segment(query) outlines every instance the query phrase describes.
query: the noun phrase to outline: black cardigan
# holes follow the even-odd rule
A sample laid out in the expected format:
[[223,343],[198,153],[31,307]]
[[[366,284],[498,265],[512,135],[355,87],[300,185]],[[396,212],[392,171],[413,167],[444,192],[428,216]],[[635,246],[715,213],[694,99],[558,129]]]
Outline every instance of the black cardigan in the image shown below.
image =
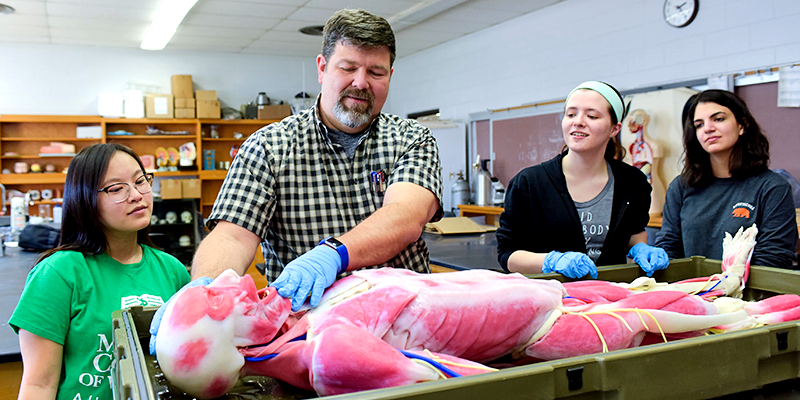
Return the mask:
[[[586,253],[587,249],[581,223],[574,202],[569,193],[562,167],[565,152],[548,161],[522,170],[512,179],[506,192],[504,210],[500,217],[500,226],[496,234],[498,245],[498,259],[502,268],[508,271],[508,259],[514,251],[523,250],[538,253],[547,253],[554,250],[563,252],[572,251]],[[640,170],[620,161],[610,159],[609,163],[615,180],[610,226],[597,265],[625,264],[631,236],[643,231],[649,220],[650,196],[652,189],[645,176]]]

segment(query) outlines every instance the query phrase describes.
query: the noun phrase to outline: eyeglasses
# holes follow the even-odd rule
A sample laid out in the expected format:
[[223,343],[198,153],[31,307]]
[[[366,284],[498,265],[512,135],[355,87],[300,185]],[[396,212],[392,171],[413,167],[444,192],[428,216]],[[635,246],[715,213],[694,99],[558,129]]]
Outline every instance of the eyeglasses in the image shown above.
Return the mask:
[[102,189],[98,190],[98,193],[105,192],[111,199],[115,203],[120,203],[125,201],[129,198],[131,186],[132,186],[141,194],[151,193],[152,189],[152,183],[155,176],[151,173],[142,175],[136,179],[132,185],[129,183],[124,182],[120,183],[115,183],[107,186]]

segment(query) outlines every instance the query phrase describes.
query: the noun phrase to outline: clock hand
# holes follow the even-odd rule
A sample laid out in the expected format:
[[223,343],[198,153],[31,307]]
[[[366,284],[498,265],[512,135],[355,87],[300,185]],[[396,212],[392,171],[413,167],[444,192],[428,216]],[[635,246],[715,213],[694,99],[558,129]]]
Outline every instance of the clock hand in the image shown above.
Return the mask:
[[686,1],[681,4],[677,6],[675,7],[680,10],[681,9],[687,4],[687,1]]

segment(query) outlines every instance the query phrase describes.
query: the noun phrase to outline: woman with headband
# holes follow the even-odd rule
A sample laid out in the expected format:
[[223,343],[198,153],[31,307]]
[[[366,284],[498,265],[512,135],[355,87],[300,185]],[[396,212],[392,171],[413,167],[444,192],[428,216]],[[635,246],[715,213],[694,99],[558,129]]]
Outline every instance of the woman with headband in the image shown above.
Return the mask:
[[756,223],[758,231],[750,265],[792,268],[798,237],[791,186],[785,178],[769,169],[769,142],[743,101],[732,92],[721,90],[706,90],[691,97],[684,108],[683,121],[684,166],[680,175],[673,180],[666,193],[662,228],[656,236],[656,243],[667,251],[671,258],[680,258],[698,255],[717,260],[722,259],[722,242],[725,233],[735,234],[740,227],[747,228]]
[[566,144],[561,154],[541,164],[524,169],[512,179],[506,192],[505,207],[497,234],[499,263],[506,271],[528,274],[537,273],[559,273],[572,279],[588,275],[597,278],[596,266],[627,263],[626,255],[639,264],[649,277],[654,271],[668,267],[668,257],[663,249],[648,246],[645,227],[648,222],[651,189],[643,172],[620,161],[625,151],[615,138],[620,131],[625,114],[625,108],[620,93],[607,83],[588,80],[572,90],[566,100],[562,128]]

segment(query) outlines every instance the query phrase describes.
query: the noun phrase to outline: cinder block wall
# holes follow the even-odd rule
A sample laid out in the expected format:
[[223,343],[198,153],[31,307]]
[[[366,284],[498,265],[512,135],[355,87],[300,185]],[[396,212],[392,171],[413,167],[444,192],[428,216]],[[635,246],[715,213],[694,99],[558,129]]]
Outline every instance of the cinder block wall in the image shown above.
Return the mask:
[[389,110],[398,116],[439,107],[443,118],[466,121],[471,113],[547,100],[562,99],[572,87],[585,80],[596,79],[607,81],[622,90],[706,77],[717,74],[757,69],[762,67],[800,63],[800,0],[701,0],[697,18],[689,27],[671,28],[662,19],[663,0],[565,0],[541,10],[397,60],[391,85]]

